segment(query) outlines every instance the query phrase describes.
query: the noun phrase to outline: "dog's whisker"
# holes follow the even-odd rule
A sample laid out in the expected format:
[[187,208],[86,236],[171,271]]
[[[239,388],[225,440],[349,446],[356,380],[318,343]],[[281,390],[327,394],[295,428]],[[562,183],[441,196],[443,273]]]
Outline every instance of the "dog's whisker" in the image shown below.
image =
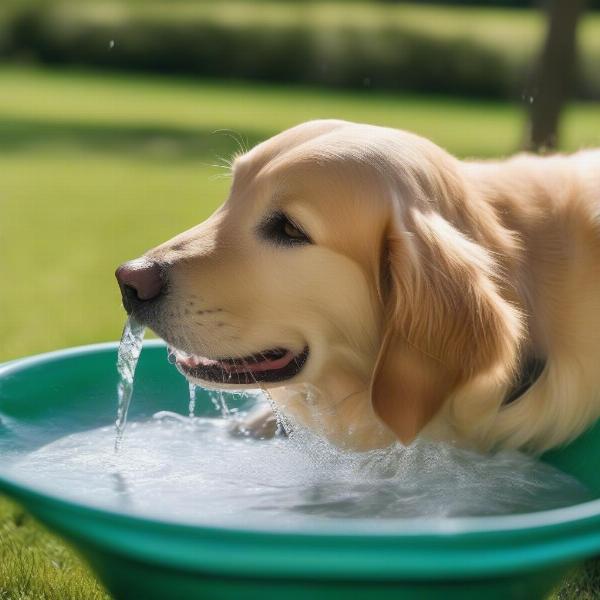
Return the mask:
[[209,176],[209,181],[215,181],[221,179],[229,179],[232,177],[231,173],[226,173],[220,174],[219,173]]
[[248,145],[247,141],[243,138],[242,134],[230,129],[218,129],[211,132],[214,134],[219,134],[224,135],[228,137],[234,141],[237,145],[237,150],[234,156],[239,153],[244,154],[248,152]]
[[229,171],[231,170],[231,165],[229,164],[223,164],[211,163],[201,162],[200,164],[205,167],[209,167],[221,169]]

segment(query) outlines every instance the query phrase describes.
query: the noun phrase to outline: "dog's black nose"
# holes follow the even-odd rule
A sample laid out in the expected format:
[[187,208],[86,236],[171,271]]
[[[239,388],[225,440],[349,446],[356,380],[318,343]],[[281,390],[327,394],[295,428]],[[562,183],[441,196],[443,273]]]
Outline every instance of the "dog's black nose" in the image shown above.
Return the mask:
[[121,290],[124,308],[129,312],[139,303],[151,300],[159,296],[164,286],[163,272],[159,264],[143,258],[127,262],[118,267],[115,274]]

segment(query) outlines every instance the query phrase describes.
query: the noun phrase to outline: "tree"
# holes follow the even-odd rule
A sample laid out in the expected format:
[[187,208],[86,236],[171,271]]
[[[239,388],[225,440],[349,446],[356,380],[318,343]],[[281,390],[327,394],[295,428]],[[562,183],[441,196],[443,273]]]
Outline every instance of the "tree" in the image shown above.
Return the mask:
[[583,12],[586,0],[549,0],[547,10],[547,31],[544,44],[533,75],[530,96],[530,119],[526,145],[529,149],[538,152],[555,148],[558,141],[558,130],[561,112],[572,91],[575,79],[577,47],[576,43],[578,23]]

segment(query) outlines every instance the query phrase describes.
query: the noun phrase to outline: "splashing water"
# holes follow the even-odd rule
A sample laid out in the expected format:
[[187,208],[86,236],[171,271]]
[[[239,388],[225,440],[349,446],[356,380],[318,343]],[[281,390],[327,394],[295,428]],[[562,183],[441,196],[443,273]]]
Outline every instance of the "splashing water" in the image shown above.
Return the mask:
[[133,391],[134,379],[135,372],[141,351],[145,330],[145,326],[138,322],[133,317],[129,317],[125,324],[118,350],[117,367],[120,379],[117,387],[118,401],[117,418],[115,423],[116,431],[114,446],[116,453],[120,450],[127,421],[127,417]]

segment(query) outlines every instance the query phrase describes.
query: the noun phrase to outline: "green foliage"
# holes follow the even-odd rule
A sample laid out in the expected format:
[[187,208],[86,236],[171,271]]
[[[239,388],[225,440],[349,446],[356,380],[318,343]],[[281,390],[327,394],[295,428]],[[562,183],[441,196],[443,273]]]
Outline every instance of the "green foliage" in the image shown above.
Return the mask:
[[[464,5],[488,7],[492,8],[495,7],[533,8],[542,8],[549,4],[551,0],[421,0],[422,2],[441,3],[449,5]],[[596,9],[600,8],[600,0],[587,0],[588,7]],[[396,2],[400,0],[385,0],[392,2]]]
[[[441,3],[452,5],[465,5],[489,7],[503,7],[526,8],[542,8],[550,3],[551,0],[441,0]],[[600,8],[600,0],[587,0],[587,4],[589,8],[596,9]],[[440,3],[440,0],[421,0],[425,2]],[[400,0],[388,0],[394,2]]]
[[[4,38],[4,55],[33,58],[49,64],[93,65],[106,68],[192,74],[211,77],[319,84],[336,87],[398,90],[489,97],[521,97],[543,32],[543,17],[541,11],[438,6],[403,3],[359,2],[342,3],[333,1],[284,3],[266,0],[236,0],[220,3],[154,0],[146,2],[103,0],[96,2],[57,1],[14,4]],[[582,35],[583,58],[580,96],[600,97],[600,16],[588,16]]]

